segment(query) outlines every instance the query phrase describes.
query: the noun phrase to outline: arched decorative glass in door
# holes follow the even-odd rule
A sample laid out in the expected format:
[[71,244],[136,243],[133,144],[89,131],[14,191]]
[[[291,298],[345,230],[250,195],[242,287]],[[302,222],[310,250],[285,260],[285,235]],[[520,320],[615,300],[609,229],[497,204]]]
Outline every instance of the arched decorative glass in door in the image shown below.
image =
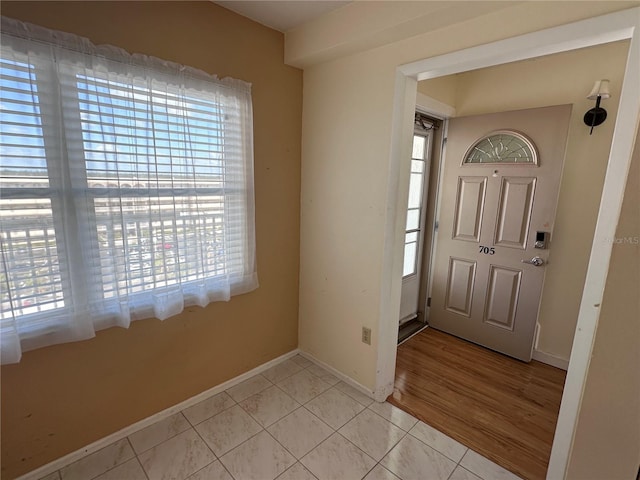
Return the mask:
[[500,130],[488,134],[481,138],[472,145],[466,153],[463,159],[463,165],[478,164],[528,164],[538,166],[538,155],[534,143],[524,135],[516,131],[504,130]]

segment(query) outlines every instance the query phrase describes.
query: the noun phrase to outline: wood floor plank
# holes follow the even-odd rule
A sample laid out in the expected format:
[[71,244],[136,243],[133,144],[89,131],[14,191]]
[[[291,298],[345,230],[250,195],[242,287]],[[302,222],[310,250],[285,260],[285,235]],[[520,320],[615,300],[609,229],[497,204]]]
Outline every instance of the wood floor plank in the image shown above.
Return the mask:
[[527,364],[430,328],[428,328],[398,347],[394,392],[388,401],[525,479],[545,479],[566,372],[536,361]]

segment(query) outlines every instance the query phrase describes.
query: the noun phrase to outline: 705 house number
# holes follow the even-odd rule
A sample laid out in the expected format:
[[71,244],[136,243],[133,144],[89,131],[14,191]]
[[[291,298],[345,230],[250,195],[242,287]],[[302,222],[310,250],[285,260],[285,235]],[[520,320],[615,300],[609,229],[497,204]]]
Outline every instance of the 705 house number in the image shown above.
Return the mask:
[[480,244],[479,249],[479,253],[490,255],[494,255],[496,252],[494,247],[481,246]]

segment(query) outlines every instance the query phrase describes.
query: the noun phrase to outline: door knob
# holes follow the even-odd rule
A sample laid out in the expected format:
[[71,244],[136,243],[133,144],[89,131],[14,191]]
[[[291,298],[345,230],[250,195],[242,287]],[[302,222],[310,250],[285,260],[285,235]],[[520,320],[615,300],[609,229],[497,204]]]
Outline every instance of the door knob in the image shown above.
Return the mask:
[[536,267],[544,265],[545,261],[540,257],[539,256],[535,256],[529,260],[521,260],[522,263],[525,263],[530,264],[536,266]]

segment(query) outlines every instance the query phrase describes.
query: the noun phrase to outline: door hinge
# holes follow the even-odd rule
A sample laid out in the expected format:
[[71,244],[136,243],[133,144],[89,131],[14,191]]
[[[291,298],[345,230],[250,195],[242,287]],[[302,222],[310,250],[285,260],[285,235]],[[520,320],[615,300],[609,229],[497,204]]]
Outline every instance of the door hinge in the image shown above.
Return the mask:
[[429,307],[431,306],[431,297],[428,297],[427,299],[426,306]]

